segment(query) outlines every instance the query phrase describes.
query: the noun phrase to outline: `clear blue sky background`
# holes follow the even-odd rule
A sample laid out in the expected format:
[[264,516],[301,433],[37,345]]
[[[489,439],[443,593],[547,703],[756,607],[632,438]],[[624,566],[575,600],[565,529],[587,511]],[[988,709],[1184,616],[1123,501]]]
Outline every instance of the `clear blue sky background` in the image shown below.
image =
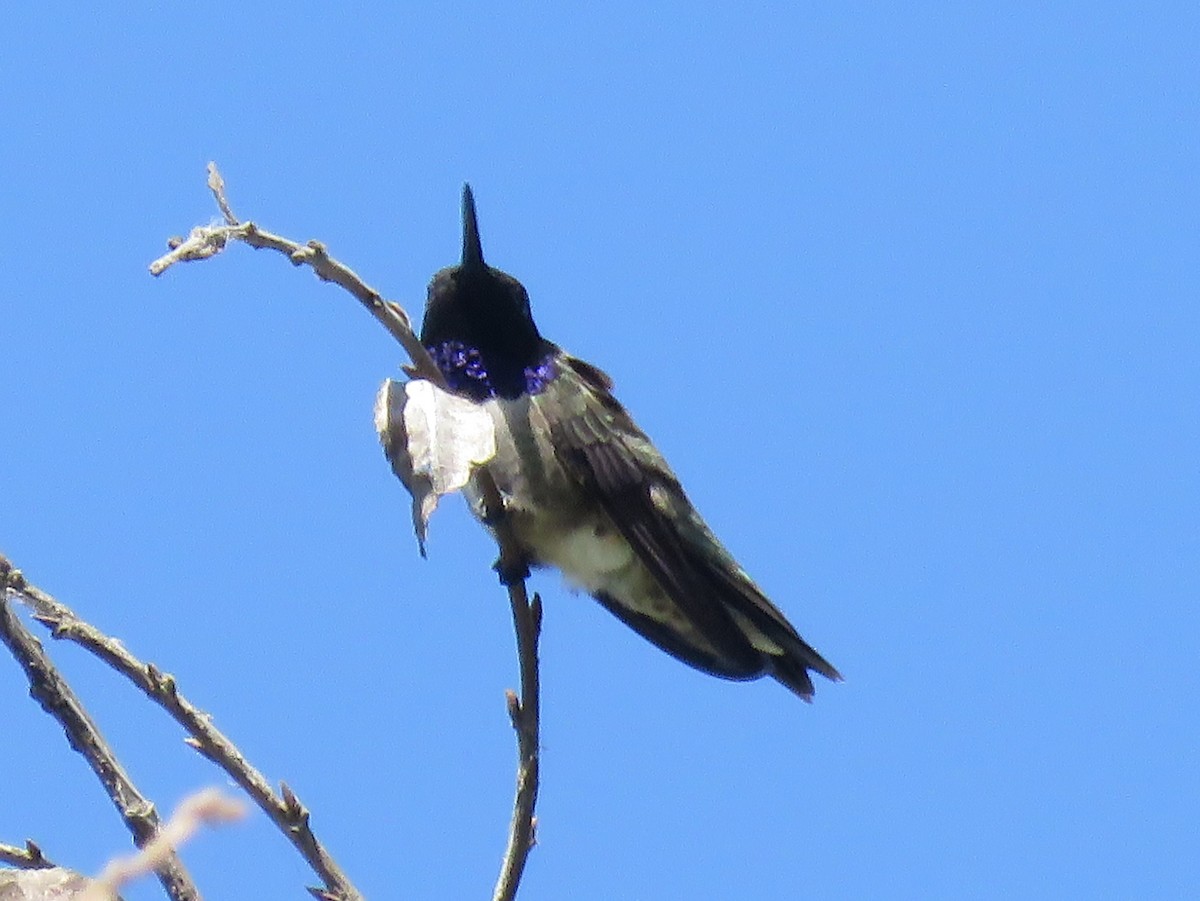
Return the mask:
[[[476,187],[487,258],[526,282],[543,333],[614,374],[620,396],[664,450],[712,525],[800,629],[847,677],[805,706],[774,683],[725,684],[664,656],[548,573],[533,582],[544,595],[544,775],[539,832],[524,899],[1186,897],[1199,891],[1200,438],[1197,6],[1064,2],[984,8],[974,4],[610,6],[583,13],[556,4],[15,6],[6,12],[0,82],[2,200],[0,546],[40,585],[168,671],[272,779],[286,779],[310,807],[318,834],[370,898],[469,898],[489,895],[510,814],[515,750],[502,699],[516,672],[507,602],[494,581],[491,543],[455,500],[434,518],[427,562],[410,534],[408,498],[383,461],[370,421],[375,390],[403,361],[398,347],[349,297],[274,256],[243,249],[151,279],[145,269],[170,236],[214,217],[203,164],[219,161],[238,213],[300,240],[314,237],[417,315],[430,274],[458,256],[460,183]],[[0,659],[0,841],[38,840],[55,859],[92,871],[129,839],[83,764],[33,702],[17,667]],[[181,744],[179,731],[124,683],[74,647],[51,647],[144,789],[164,806],[222,777]],[[191,845],[185,856],[210,898],[294,898],[309,874],[261,816]]]

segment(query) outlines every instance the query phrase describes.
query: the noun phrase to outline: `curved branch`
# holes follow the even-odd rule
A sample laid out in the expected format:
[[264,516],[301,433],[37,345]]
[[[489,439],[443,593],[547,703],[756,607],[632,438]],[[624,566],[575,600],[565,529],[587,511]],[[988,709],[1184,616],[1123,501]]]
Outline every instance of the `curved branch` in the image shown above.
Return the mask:
[[302,244],[262,230],[251,221],[241,222],[234,215],[225,194],[224,181],[214,163],[208,163],[208,184],[225,219],[224,225],[194,227],[186,239],[172,238],[168,243],[170,251],[150,264],[150,274],[159,276],[175,263],[207,259],[216,255],[226,248],[231,240],[240,241],[256,249],[269,249],[284,254],[295,266],[308,265],[319,279],[336,284],[354,296],[406,351],[413,363],[412,374],[445,387],[444,377],[415,334],[409,316],[399,304],[385,299],[348,267],[329,256],[324,244],[315,240]]
[[[494,895],[495,901],[508,901],[515,896],[529,852],[535,842],[535,809],[539,780],[539,727],[540,711],[537,648],[541,619],[541,602],[536,593],[530,603],[525,587],[526,565],[515,540],[504,522],[503,501],[485,467],[479,474],[489,520],[499,545],[501,578],[507,586],[514,619],[521,684],[521,698],[507,692],[508,707],[518,741],[517,791],[504,861]],[[446,380],[412,329],[411,319],[400,305],[386,300],[348,267],[331,257],[322,243],[313,240],[304,245],[261,230],[251,222],[241,222],[234,214],[226,196],[224,181],[214,163],[208,165],[208,185],[221,211],[225,225],[193,228],[187,239],[171,239],[170,252],[150,264],[150,274],[157,276],[176,263],[209,258],[223,251],[231,240],[241,241],[257,249],[272,249],[285,255],[295,265],[308,265],[320,279],[339,285],[357,299],[404,348],[413,364],[407,371],[410,376],[426,379],[445,389]]]
[[362,896],[312,832],[307,810],[286,784],[281,784],[281,796],[276,795],[267,780],[212,723],[210,717],[179,693],[174,677],[161,671],[153,663],[143,663],[119,642],[79,618],[72,610],[26,581],[22,574],[0,554],[0,574],[7,576],[7,588],[34,611],[34,618],[48,628],[55,639],[65,639],[81,646],[125,677],[176,720],[189,734],[188,744],[222,769],[239,784],[296,848],[325,885],[320,897],[345,901],[361,901]]
[[[23,668],[30,683],[30,695],[63,727],[71,747],[81,754],[100,781],[140,847],[147,845],[159,834],[160,823],[153,804],[138,790],[76,695],[54,666],[38,641],[22,624],[9,605],[10,592],[21,598],[25,595],[26,581],[6,558],[0,555],[0,638]],[[173,852],[166,854],[156,869],[156,874],[169,896],[177,901],[199,901],[200,894],[184,866]]]

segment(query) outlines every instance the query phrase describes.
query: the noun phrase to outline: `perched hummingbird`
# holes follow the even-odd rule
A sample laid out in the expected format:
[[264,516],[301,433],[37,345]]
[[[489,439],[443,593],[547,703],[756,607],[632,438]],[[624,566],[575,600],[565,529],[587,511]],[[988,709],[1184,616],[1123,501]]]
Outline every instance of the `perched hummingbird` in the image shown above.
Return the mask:
[[[698,669],[726,679],[747,680],[769,675],[807,701],[814,691],[808,670],[839,681],[838,671],[804,641],[710,531],[689,500],[666,461],[611,393],[612,381],[600,369],[567,354],[540,334],[532,318],[528,294],[517,278],[485,264],[470,185],[463,187],[463,239],[461,264],[437,271],[430,284],[420,339],[444,375],[451,392],[487,408],[495,425],[497,454],[487,466],[503,497],[506,517],[530,565],[555,567],[630,627],[668,653]],[[467,486],[475,514],[483,519],[482,501]]]

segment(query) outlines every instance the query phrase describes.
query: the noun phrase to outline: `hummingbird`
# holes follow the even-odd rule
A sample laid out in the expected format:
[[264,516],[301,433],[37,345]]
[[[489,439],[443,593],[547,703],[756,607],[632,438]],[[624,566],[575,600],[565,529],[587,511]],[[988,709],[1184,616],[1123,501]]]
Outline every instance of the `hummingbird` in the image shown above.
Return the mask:
[[[488,410],[495,428],[496,456],[486,465],[504,501],[503,513],[529,567],[554,567],[628,626],[667,653],[701,671],[730,680],[750,680],[769,675],[806,701],[814,694],[810,671],[840,682],[839,672],[807,643],[728,552],[699,515],[665,459],[614,396],[612,380],[602,370],[567,353],[541,335],[533,319],[528,292],[515,277],[485,263],[471,187],[463,185],[461,263],[436,272],[429,286],[420,339],[446,380],[450,392]],[[488,525],[479,490],[465,490],[475,516]]]

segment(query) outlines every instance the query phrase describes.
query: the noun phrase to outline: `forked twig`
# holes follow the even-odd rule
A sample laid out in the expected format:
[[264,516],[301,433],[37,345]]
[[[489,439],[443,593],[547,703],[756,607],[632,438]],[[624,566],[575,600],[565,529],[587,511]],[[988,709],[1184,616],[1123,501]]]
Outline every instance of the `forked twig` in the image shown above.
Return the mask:
[[0,574],[6,578],[8,591],[32,608],[35,618],[50,630],[52,637],[72,641],[96,656],[125,677],[176,720],[189,733],[188,744],[227,773],[239,784],[297,849],[324,884],[318,896],[343,901],[361,901],[361,895],[311,830],[308,811],[285,784],[277,796],[267,779],[249,763],[233,743],[212,724],[210,717],[187,700],[178,690],[174,677],[132,655],[121,643],[81,619],[70,609],[30,583],[0,555]]
[[208,185],[224,217],[224,224],[194,227],[186,238],[173,238],[168,241],[169,252],[151,263],[148,269],[152,275],[159,276],[174,264],[211,258],[225,249],[231,241],[240,241],[256,249],[269,249],[284,254],[295,266],[308,265],[320,280],[335,283],[356,298],[403,347],[413,363],[413,374],[444,387],[444,378],[414,332],[409,316],[400,305],[386,299],[345,265],[330,257],[324,244],[315,240],[302,244],[262,230],[251,221],[240,222],[233,213],[225,193],[224,181],[214,163],[208,163]]
[[[517,790],[504,860],[494,894],[494,901],[509,901],[515,896],[530,849],[534,846],[535,809],[539,780],[539,686],[537,650],[541,619],[541,602],[536,593],[530,603],[525,586],[525,562],[504,520],[502,498],[485,468],[480,474],[487,511],[500,548],[500,572],[508,588],[516,635],[521,687],[520,699],[508,691],[508,706],[518,742]],[[385,299],[349,268],[329,255],[325,245],[315,240],[302,244],[262,230],[252,222],[242,222],[235,215],[226,195],[224,181],[214,163],[208,165],[208,183],[223,217],[223,224],[193,228],[186,239],[171,239],[169,252],[149,265],[151,274],[157,276],[176,263],[211,258],[226,248],[230,241],[240,241],[258,249],[270,249],[282,253],[295,265],[308,265],[320,279],[339,285],[359,301],[402,346],[413,363],[407,373],[445,387],[444,378],[413,330],[410,317],[399,304]]]
[[[152,841],[159,832],[160,822],[153,805],[136,787],[76,695],[47,656],[40,643],[26,628],[9,605],[9,593],[21,597],[26,586],[24,577],[0,554],[0,638],[23,668],[30,683],[30,694],[62,727],[72,748],[81,754],[100,781],[140,848]],[[199,901],[200,893],[182,863],[172,851],[162,856],[155,871],[167,894],[176,901]]]

